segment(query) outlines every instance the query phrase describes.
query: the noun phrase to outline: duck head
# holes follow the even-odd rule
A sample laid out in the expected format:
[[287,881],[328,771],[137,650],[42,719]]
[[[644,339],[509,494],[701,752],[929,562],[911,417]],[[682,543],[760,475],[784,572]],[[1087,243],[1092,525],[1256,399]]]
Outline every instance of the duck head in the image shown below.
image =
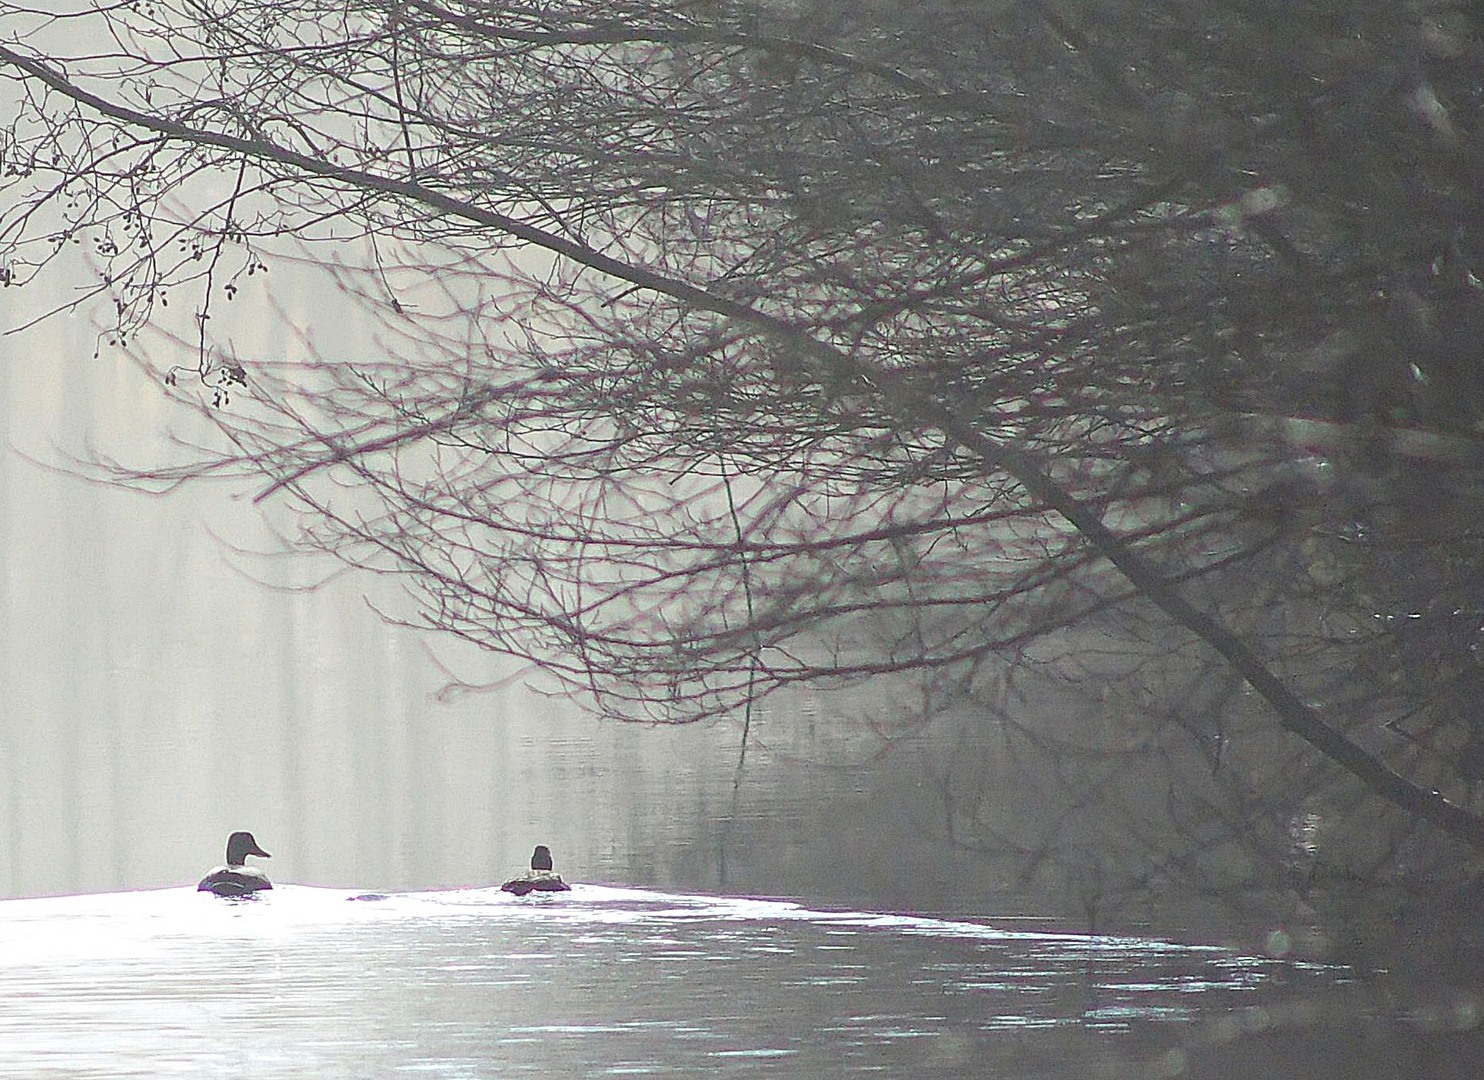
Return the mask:
[[530,863],[531,869],[535,871],[551,871],[553,867],[553,862],[550,850],[546,845],[536,845]]
[[267,858],[271,857],[269,853],[261,849],[250,832],[240,831],[231,834],[227,842],[226,855],[226,862],[228,867],[241,867],[244,863],[245,857],[249,855]]

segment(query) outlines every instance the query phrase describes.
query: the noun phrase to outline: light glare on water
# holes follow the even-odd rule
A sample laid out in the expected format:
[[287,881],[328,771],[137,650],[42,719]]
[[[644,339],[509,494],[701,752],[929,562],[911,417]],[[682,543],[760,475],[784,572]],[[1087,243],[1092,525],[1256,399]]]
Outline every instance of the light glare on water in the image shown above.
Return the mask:
[[[483,889],[356,898],[344,891],[283,885],[253,900],[227,901],[185,889],[2,902],[0,913],[0,1075],[22,1077],[200,1076],[222,1071],[265,1077],[699,1075],[820,1077],[882,1072],[920,1077],[1076,1075],[1093,1060],[1135,1052],[1128,1035],[1137,1025],[1176,1026],[1202,1007],[1230,1008],[1292,966],[1212,948],[1138,939],[1005,931],[974,923],[865,912],[823,912],[780,901],[683,895],[578,884],[570,894],[532,900]],[[1026,1033],[1045,1047],[1038,1067],[1024,1061]]]

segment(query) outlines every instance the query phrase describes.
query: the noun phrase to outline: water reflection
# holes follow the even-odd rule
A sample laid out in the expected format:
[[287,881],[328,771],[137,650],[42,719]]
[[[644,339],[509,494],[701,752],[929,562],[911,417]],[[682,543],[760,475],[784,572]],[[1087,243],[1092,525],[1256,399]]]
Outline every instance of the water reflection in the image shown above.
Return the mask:
[[572,893],[532,900],[483,889],[352,899],[354,892],[286,886],[252,900],[226,901],[185,889],[0,903],[0,1076],[201,1076],[209,1070],[251,1070],[256,1077],[590,1075],[739,1075],[836,1076],[881,1072],[922,1077],[1074,1076],[1147,1062],[1152,1046],[1203,1016],[1221,1015],[1298,987],[1319,990],[1342,983],[1344,972],[1156,940],[1003,930],[975,923],[864,912],[825,912],[777,901],[685,895],[578,884]]
[[[533,842],[547,842],[586,877],[686,889],[752,889],[913,902],[886,885],[923,880],[905,854],[920,846],[915,804],[865,812],[874,771],[856,768],[881,746],[833,704],[806,698],[795,716],[754,717],[752,746],[739,797],[731,795],[739,748],[736,724],[673,731],[594,725],[573,703],[532,693],[513,664],[390,626],[366,603],[365,590],[383,612],[410,615],[396,579],[336,578],[318,590],[296,591],[332,575],[333,565],[248,556],[279,547],[244,488],[193,489],[155,500],[84,482],[34,463],[67,464],[95,448],[136,465],[170,458],[169,429],[188,443],[204,436],[140,371],[111,350],[94,359],[96,329],[84,319],[55,319],[7,342],[27,363],[0,367],[0,897],[157,887],[198,880],[233,829],[251,828],[274,854],[274,879],[406,889],[501,881],[524,866]],[[249,323],[227,332],[244,349],[282,355],[281,326],[243,316]],[[435,697],[452,675],[475,682],[510,680],[497,691],[446,702]],[[982,898],[985,882],[944,852],[932,853],[947,880]],[[28,307],[3,289],[0,327],[29,322]],[[355,327],[336,327],[336,335],[351,349]],[[931,882],[945,906],[959,901]]]

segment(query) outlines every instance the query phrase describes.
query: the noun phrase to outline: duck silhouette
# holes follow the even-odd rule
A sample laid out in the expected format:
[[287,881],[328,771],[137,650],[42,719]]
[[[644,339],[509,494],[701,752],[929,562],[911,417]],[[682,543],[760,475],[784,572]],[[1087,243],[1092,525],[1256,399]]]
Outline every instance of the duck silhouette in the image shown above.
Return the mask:
[[570,887],[560,876],[553,871],[553,862],[550,850],[546,845],[536,845],[531,858],[529,871],[504,883],[500,888],[517,896],[524,896],[533,891],[546,892],[569,891]]
[[222,897],[241,897],[272,888],[271,882],[262,870],[244,865],[245,858],[250,855],[266,858],[271,857],[269,853],[261,849],[250,832],[240,831],[231,834],[226,845],[226,865],[214,869],[199,882],[198,891],[208,891]]

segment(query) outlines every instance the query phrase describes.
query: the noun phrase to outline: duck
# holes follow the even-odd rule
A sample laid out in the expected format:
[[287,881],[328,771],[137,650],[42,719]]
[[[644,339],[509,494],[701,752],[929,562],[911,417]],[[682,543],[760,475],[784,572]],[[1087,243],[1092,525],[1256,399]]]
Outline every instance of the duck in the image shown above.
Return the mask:
[[227,897],[248,896],[260,891],[272,889],[272,884],[262,870],[244,865],[245,858],[250,855],[266,858],[271,857],[269,853],[261,849],[250,832],[240,831],[231,834],[226,844],[226,865],[214,869],[199,882],[198,891],[208,891],[218,896]]
[[502,891],[509,892],[517,896],[524,896],[533,891],[542,892],[570,891],[570,887],[560,876],[553,871],[553,860],[549,847],[545,845],[536,845],[530,860],[530,870],[504,883],[501,887]]

